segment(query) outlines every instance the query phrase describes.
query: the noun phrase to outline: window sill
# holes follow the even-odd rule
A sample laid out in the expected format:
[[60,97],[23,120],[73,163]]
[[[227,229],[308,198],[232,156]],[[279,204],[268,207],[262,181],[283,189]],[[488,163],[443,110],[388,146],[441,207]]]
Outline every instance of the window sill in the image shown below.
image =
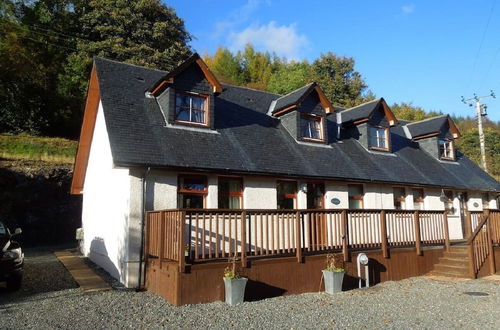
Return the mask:
[[199,127],[203,128],[207,128],[209,127],[207,123],[201,123],[186,121],[176,120],[172,123],[176,124],[188,126]]
[[324,139],[319,139],[303,137],[300,137],[299,139],[300,141],[316,143],[320,143],[324,144],[326,143]]
[[369,147],[370,150],[385,152],[391,152],[391,150],[387,148],[373,147]]

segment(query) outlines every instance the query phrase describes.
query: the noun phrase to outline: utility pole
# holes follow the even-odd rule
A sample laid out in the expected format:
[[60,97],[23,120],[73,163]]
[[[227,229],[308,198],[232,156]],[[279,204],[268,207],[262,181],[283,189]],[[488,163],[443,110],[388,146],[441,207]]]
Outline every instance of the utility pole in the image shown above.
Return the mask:
[[481,156],[483,170],[487,172],[486,156],[485,151],[485,138],[482,125],[482,117],[487,115],[486,111],[487,107],[485,104],[481,104],[480,101],[482,99],[491,97],[496,98],[495,93],[491,90],[489,95],[478,96],[474,93],[472,98],[466,99],[462,96],[461,99],[462,102],[469,105],[471,107],[475,106],[478,125],[478,131],[479,135]]

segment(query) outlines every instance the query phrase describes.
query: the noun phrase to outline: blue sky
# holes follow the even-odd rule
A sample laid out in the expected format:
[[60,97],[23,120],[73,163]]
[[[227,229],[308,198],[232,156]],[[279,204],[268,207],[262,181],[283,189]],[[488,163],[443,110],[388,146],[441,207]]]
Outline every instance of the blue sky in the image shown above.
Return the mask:
[[[475,111],[460,101],[460,96],[487,95],[492,88],[500,97],[500,4],[496,0],[456,1],[326,1],[258,0],[236,1],[202,0],[195,1],[176,0],[167,2],[185,22],[189,32],[196,37],[190,45],[199,53],[213,53],[218,46],[223,46],[235,51],[242,49],[247,42],[252,43],[257,50],[275,52],[290,59],[306,59],[310,61],[329,51],[339,55],[353,57],[356,61],[356,70],[362,74],[370,89],[378,96],[384,97],[389,104],[396,102],[411,102],[428,110],[435,110],[462,116],[473,116]],[[500,99],[483,100],[488,106],[488,115],[491,120],[500,121]]]

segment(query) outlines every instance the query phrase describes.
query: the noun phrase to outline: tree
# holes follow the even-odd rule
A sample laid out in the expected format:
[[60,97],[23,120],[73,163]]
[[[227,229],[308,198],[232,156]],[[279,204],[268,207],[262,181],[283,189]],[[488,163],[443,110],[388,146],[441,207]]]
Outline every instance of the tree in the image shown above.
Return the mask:
[[157,0],[128,1],[124,0],[24,0],[0,0],[0,132],[18,132],[23,131],[38,134],[76,137],[80,127],[83,104],[93,56],[101,56],[120,61],[166,70],[174,68],[191,54],[188,44],[192,36],[185,30],[183,22],[174,11]]
[[[498,180],[500,180],[500,130],[489,127],[484,129],[486,148],[486,158],[489,173]],[[470,159],[477,164],[481,164],[481,156],[480,152],[478,130],[475,128],[462,132],[461,138],[457,140],[458,149]]]
[[292,62],[287,64],[283,64],[271,77],[269,81],[268,88],[271,92],[278,94],[286,94],[305,85],[311,81],[311,68],[310,64],[306,60],[301,62]]
[[183,20],[178,17],[173,9],[164,5],[158,0],[129,1],[125,0],[91,0],[87,2],[82,0],[74,9],[78,13],[81,32],[87,39],[79,39],[76,46],[77,51],[68,57],[65,73],[61,77],[61,90],[64,94],[80,97],[85,93],[93,56],[99,56],[119,61],[168,71],[176,67],[192,53],[187,43],[193,38],[185,29]]
[[206,54],[202,55],[207,65],[220,81],[227,83],[233,84],[240,85],[244,83],[243,76],[243,72],[239,61],[228,49],[223,47],[219,47],[213,56]]
[[363,92],[367,87],[360,73],[354,70],[355,62],[353,58],[338,56],[330,52],[326,54],[321,54],[319,58],[314,61],[312,65],[312,79],[319,84],[326,95],[333,104],[348,107],[358,104],[363,100]]
[[395,103],[391,106],[391,110],[398,119],[410,121],[418,121],[437,116],[443,113],[433,111],[428,112],[421,107],[415,106],[410,102],[409,103],[405,102]]

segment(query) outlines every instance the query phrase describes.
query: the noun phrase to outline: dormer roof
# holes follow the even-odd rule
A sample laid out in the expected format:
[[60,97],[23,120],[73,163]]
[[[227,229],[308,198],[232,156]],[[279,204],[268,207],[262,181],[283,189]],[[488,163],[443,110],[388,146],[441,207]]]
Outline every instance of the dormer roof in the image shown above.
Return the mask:
[[210,70],[206,64],[197,53],[195,53],[179,66],[175,69],[167,74],[154,84],[149,90],[150,93],[156,96],[160,94],[168,85],[173,83],[176,76],[194,64],[200,68],[203,73],[205,77],[212,87],[214,93],[220,93],[224,90],[222,86],[215,76]]
[[410,139],[416,140],[428,137],[440,135],[446,131],[449,130],[453,137],[456,138],[460,137],[461,135],[457,127],[449,115],[441,115],[431,118],[430,118],[416,122],[410,123],[405,126],[405,132],[406,136]]
[[317,83],[313,82],[293,91],[277,99],[271,103],[269,111],[271,115],[275,116],[283,114],[299,107],[302,102],[307,98],[311,92],[315,91],[317,94],[321,103],[327,114],[333,112],[334,112],[334,108],[329,101]]
[[342,123],[351,123],[356,124],[364,122],[369,121],[378,108],[381,107],[387,120],[391,126],[397,125],[398,121],[397,119],[383,98],[379,98],[359,105],[342,111],[340,112],[341,118]]

